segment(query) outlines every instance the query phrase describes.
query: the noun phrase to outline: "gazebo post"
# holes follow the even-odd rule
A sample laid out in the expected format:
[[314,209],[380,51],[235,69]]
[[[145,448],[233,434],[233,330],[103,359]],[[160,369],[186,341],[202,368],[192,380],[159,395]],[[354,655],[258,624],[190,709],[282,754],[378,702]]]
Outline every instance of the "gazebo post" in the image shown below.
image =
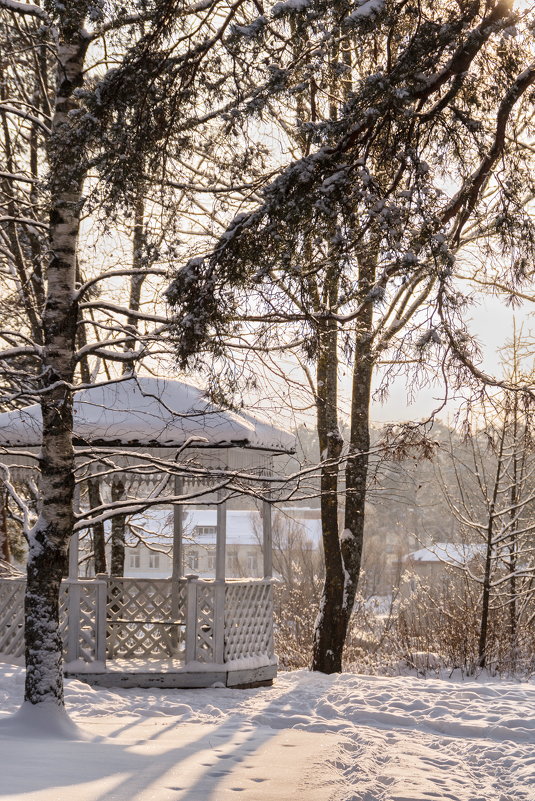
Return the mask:
[[223,664],[224,658],[224,636],[225,614],[225,579],[226,573],[225,569],[226,557],[226,504],[223,491],[219,490],[218,495],[216,539],[216,557],[214,591],[214,663]]
[[[68,570],[68,594],[67,598],[68,612],[67,645],[66,662],[73,662],[78,659],[79,654],[80,626],[80,586],[78,582],[79,540],[79,529],[72,533],[69,543],[69,550],[68,557],[69,561]],[[78,514],[80,505],[80,489],[78,483],[74,488],[73,503],[74,512]]]
[[272,558],[272,506],[270,500],[264,500],[263,503],[262,526],[263,540],[263,575],[265,579],[272,578],[273,573]]
[[71,535],[69,543],[69,560],[68,575],[69,579],[74,580],[78,578],[79,545],[79,532],[77,531]]
[[[173,586],[183,575],[183,508],[181,504],[175,503],[173,509],[173,545],[172,572]],[[182,476],[176,476],[174,482],[174,492],[175,496],[182,496],[184,491]]]
[[[172,563],[171,596],[171,618],[174,623],[179,618],[180,592],[179,582],[183,575],[183,508],[181,504],[175,503],[173,509],[173,540]],[[176,475],[174,481],[174,492],[177,497],[183,495],[183,477]],[[178,648],[179,639],[178,634],[178,628],[174,629],[171,638],[172,648],[175,653]]]
[[[69,561],[68,568],[68,577],[73,580],[77,580],[79,576],[79,564],[79,529],[71,535],[69,542],[69,550],[68,557]],[[78,484],[75,487],[73,499],[73,505],[75,513],[79,513],[80,503],[80,489]]]

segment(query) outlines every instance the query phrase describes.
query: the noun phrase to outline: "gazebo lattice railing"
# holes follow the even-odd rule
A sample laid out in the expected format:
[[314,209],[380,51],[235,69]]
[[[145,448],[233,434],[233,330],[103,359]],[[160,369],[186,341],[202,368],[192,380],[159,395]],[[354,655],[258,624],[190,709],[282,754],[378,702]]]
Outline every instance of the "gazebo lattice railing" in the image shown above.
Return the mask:
[[[105,659],[106,647],[106,582],[91,580],[76,580],[66,579],[62,583],[59,601],[61,633],[63,637],[65,658],[88,663],[99,662]],[[0,580],[0,656],[20,658],[24,653],[24,608],[25,578],[9,577]]]
[[[237,665],[241,659],[269,665],[273,661],[272,620],[272,583],[270,579],[228,580],[224,583],[223,637],[219,642],[215,626],[217,582],[192,576],[179,580],[178,610],[172,610],[171,579],[108,578],[100,576],[94,579],[64,580],[60,597],[61,630],[64,638],[64,654],[68,670],[77,671],[74,662],[85,663],[85,671],[93,664],[100,669],[107,660],[130,659],[173,659],[181,662],[184,669],[215,665],[220,669],[230,663]],[[0,580],[0,654],[4,657],[21,657],[24,652],[24,630],[23,607],[25,578],[9,578]]]

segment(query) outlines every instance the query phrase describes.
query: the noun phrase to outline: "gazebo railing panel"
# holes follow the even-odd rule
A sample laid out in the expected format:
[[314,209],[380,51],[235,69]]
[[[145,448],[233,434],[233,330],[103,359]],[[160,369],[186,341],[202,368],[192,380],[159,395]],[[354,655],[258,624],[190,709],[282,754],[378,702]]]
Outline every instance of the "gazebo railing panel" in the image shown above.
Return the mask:
[[103,631],[99,625],[101,611],[103,582],[92,580],[72,580],[68,579],[62,582],[59,599],[60,609],[60,629],[64,644],[65,657],[67,662],[79,660],[89,663],[101,660],[103,656],[103,650],[100,640],[103,636]]
[[[221,582],[190,577],[173,583],[171,579],[114,578],[106,580],[64,580],[60,594],[60,625],[64,643],[64,653],[67,661],[82,660],[89,663],[117,658],[136,659],[178,657],[189,663],[219,664],[257,657],[269,659],[273,656],[272,625],[272,586],[269,580],[250,580]],[[24,652],[24,621],[23,617],[25,580],[18,578],[0,578],[0,654],[21,657]]]
[[186,621],[186,581],[179,581],[174,588],[174,593],[171,579],[150,579],[115,577],[108,580],[106,651],[108,658],[131,658],[180,656],[184,646],[184,633]]
[[0,583],[0,653],[18,658],[23,655],[25,647],[24,638],[24,602],[25,580],[17,578],[1,578]]
[[200,581],[196,583],[196,650],[194,658],[196,662],[207,663],[215,663],[214,619],[215,621],[215,582],[211,581]]
[[[72,582],[65,580],[61,585],[59,601],[60,629],[64,646],[64,657],[66,661],[81,660],[90,663],[99,660],[101,650],[99,641],[98,612],[99,594],[102,583],[94,580]],[[0,653],[16,657],[24,655],[24,607],[25,579],[0,578]]]
[[264,656],[270,659],[273,655],[272,615],[273,611],[272,584],[268,579],[263,581],[235,582],[228,582],[225,589],[225,636],[224,661],[227,662],[251,657]]

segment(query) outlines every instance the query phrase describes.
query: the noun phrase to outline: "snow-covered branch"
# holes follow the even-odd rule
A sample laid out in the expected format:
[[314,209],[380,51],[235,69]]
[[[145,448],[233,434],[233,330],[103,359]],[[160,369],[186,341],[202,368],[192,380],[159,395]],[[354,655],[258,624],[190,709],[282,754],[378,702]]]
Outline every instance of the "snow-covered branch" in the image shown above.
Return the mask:
[[4,8],[6,10],[16,14],[31,16],[35,17],[46,23],[50,22],[48,16],[44,10],[40,7],[31,3],[16,2],[18,0],[0,0],[0,8]]

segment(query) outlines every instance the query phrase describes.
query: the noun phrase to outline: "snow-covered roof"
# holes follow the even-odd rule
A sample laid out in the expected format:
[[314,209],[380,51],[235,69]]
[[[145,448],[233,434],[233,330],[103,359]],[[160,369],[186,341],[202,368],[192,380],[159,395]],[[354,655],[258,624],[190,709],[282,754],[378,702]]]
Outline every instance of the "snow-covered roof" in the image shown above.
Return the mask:
[[423,548],[409,554],[406,559],[413,562],[444,562],[450,564],[464,564],[483,553],[485,546],[481,544],[441,543],[437,543],[426,548]]
[[[291,434],[249,414],[221,409],[208,400],[202,390],[180,381],[153,377],[132,377],[82,390],[74,395],[74,433],[76,442],[100,445],[179,447],[191,438],[198,438],[192,447],[240,447],[278,452],[294,452],[296,439]],[[22,409],[0,414],[0,447],[28,447],[41,445],[41,407],[36,404]]]

